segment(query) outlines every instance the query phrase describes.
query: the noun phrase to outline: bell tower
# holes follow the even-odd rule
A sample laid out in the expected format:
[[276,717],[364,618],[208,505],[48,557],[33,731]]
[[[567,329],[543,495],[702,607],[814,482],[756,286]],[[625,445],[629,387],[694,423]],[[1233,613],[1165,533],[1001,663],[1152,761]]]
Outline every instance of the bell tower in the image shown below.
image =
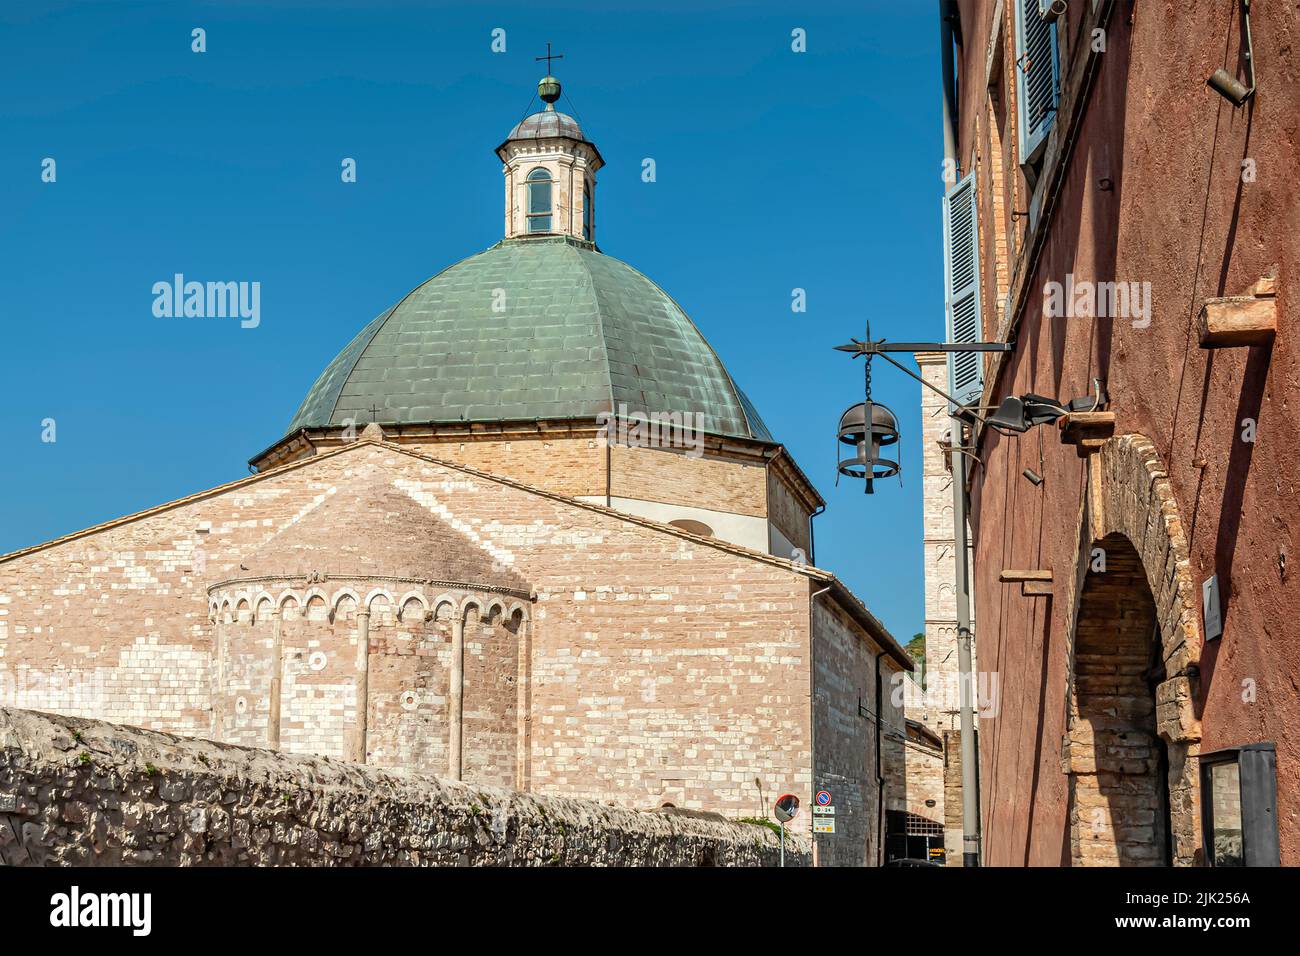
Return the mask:
[[563,235],[595,245],[596,225],[596,173],[604,164],[596,145],[587,139],[575,118],[554,108],[562,93],[560,82],[550,72],[550,61],[563,55],[552,55],[548,44],[547,62],[548,72],[539,82],[537,94],[546,107],[524,118],[495,151],[502,161],[505,190],[504,233],[505,239]]

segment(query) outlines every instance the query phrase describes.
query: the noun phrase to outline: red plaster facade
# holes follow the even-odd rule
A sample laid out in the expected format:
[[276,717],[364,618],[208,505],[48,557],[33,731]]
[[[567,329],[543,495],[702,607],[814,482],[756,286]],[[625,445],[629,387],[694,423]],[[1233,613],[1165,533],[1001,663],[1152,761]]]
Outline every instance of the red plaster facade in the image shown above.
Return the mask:
[[[1003,689],[998,716],[980,722],[984,862],[991,865],[1203,863],[1197,754],[1266,740],[1277,745],[1277,815],[1283,865],[1300,865],[1300,647],[1293,632],[1300,605],[1294,557],[1300,464],[1300,364],[1293,340],[1300,301],[1300,58],[1300,15],[1286,4],[1253,4],[1252,24],[1258,91],[1238,108],[1205,85],[1216,68],[1237,69],[1242,34],[1236,0],[1195,3],[1070,2],[1057,25],[1063,90],[1043,156],[1025,172],[1017,154],[1013,0],[960,2],[959,155],[963,174],[974,171],[979,195],[983,337],[1015,342],[1015,352],[986,360],[984,405],[1030,391],[1065,400],[1093,393],[1094,378],[1103,381],[1114,417],[1113,433],[1092,448],[1066,443],[1050,424],[1013,437],[982,429],[971,488],[980,669],[999,673]],[[1200,348],[1196,322],[1207,299],[1248,294],[1275,276],[1276,337],[1271,346]],[[1150,324],[1125,316],[1049,318],[1044,309],[1045,285],[1080,280],[1150,283]],[[1204,640],[1201,583],[1215,574],[1222,593],[1223,637]],[[1052,594],[1034,597],[998,579],[1006,569],[1047,569],[1053,572]],[[1094,565],[1098,547],[1111,559],[1108,579]],[[1028,466],[1046,478],[1038,487],[1020,476]]]

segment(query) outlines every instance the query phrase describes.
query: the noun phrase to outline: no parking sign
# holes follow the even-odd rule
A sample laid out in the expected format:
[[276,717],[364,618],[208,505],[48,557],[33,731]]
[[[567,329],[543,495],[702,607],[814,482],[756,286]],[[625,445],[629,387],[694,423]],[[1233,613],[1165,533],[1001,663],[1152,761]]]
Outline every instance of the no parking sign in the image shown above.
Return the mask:
[[830,792],[826,790],[819,790],[815,795],[813,833],[835,833],[835,808],[832,804],[832,797]]

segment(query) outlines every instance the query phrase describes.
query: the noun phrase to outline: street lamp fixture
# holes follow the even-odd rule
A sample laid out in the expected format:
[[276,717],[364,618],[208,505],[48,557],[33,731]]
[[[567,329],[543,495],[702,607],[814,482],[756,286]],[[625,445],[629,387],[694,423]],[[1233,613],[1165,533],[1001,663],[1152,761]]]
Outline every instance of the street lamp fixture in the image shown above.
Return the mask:
[[[1006,343],[962,343],[888,342],[883,339],[872,341],[868,322],[866,340],[853,339],[847,344],[835,346],[836,350],[852,353],[853,358],[864,357],[865,401],[849,407],[840,418],[837,441],[855,447],[855,453],[847,458],[837,458],[837,474],[865,480],[865,494],[873,493],[875,479],[898,475],[901,469],[898,461],[881,456],[881,449],[899,442],[900,438],[897,417],[888,407],[872,401],[871,364],[876,356],[910,376],[948,401],[953,410],[951,414],[961,421],[969,423],[986,421],[973,406],[969,406],[932,385],[891,357],[890,353],[930,351],[949,352],[988,351],[1009,352],[1013,346]],[[958,441],[954,446],[954,455],[965,452]]]
[[[964,423],[986,422],[977,409],[950,396],[892,358],[890,352],[1010,352],[1014,346],[1008,343],[894,343],[871,339],[868,323],[866,341],[854,340],[835,349],[865,358],[865,401],[842,414],[837,439],[858,449],[856,457],[838,462],[838,473],[865,479],[868,494],[876,477],[898,473],[898,463],[880,457],[880,448],[900,441],[897,421],[891,410],[875,404],[871,398],[871,362],[876,356],[907,374],[948,401],[952,418],[958,419],[957,437]],[[965,463],[963,442],[959,437],[951,443],[954,505],[953,509],[957,579],[956,598],[959,667],[961,674],[961,739],[963,846],[963,866],[978,867],[980,860],[980,836],[977,773],[978,760],[974,727],[972,637],[970,618],[968,552],[966,517]]]
[[[866,402],[856,404],[844,412],[840,419],[838,437],[839,442],[853,447],[855,451],[851,456],[838,460],[837,472],[847,477],[866,479],[866,493],[872,493],[874,480],[898,475],[900,468],[898,461],[881,457],[881,448],[897,444],[900,435],[896,416],[886,405],[872,402],[869,398]],[[871,427],[866,426],[868,414],[871,419]]]

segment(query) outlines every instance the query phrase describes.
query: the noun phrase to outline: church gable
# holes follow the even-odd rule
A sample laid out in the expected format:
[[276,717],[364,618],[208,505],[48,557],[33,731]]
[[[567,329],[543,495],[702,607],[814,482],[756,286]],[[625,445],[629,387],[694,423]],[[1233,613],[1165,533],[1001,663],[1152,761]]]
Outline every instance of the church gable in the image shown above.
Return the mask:
[[241,559],[241,569],[252,575],[306,576],[316,574],[333,578],[363,576],[405,578],[485,585],[528,593],[528,584],[522,577],[397,487],[378,463],[366,462],[330,491],[321,503]]

